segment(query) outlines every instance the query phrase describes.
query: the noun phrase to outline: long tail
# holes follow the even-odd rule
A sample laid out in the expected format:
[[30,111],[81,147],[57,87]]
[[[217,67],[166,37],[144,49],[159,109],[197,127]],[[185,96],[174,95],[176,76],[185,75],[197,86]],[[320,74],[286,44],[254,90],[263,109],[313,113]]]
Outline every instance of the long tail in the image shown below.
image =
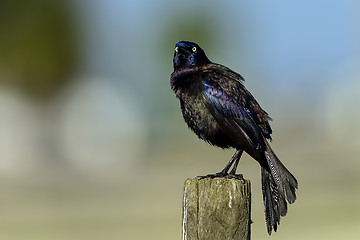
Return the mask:
[[265,152],[265,157],[269,166],[269,170],[262,167],[261,169],[263,198],[265,210],[265,217],[267,228],[268,233],[270,236],[273,228],[276,233],[277,227],[280,223],[280,216],[285,216],[287,212],[287,202],[291,204],[291,203],[295,202],[296,198],[295,190],[299,187],[296,179],[285,167],[280,161],[270,147],[267,142],[267,148]]

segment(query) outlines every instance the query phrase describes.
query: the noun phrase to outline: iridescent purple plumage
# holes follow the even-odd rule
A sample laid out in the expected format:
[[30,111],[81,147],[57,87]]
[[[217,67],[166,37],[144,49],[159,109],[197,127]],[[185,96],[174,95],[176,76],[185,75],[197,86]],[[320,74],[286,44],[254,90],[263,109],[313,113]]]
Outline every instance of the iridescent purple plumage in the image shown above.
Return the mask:
[[[271,140],[272,130],[269,123],[271,119],[243,84],[244,80],[241,75],[222,65],[213,63],[207,58],[203,50],[195,43],[182,41],[176,44],[174,56],[174,71],[171,75],[171,87],[180,101],[181,108],[184,119],[190,129],[200,138],[213,145],[223,148],[236,148],[236,153],[224,169],[220,172],[209,177],[235,175],[237,166],[243,150],[261,164],[263,198],[265,209],[265,216],[268,233],[271,234],[272,229],[277,230],[277,226],[280,222],[280,216],[285,216],[287,212],[287,203],[293,203],[296,199],[295,190],[298,186],[296,179],[283,165],[272,150],[267,140]],[[229,169],[233,165],[232,169],[229,174]]]

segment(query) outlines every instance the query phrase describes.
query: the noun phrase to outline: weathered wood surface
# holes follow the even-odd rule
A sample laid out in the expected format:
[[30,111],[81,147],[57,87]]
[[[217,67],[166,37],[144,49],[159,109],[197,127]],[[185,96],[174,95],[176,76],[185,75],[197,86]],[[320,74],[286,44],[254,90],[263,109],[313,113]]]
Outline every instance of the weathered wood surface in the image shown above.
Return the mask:
[[196,178],[185,180],[184,189],[183,208],[182,231],[182,240],[220,240],[224,239],[239,240],[250,240],[250,213],[251,197],[250,180],[245,180],[222,178],[206,178],[202,179]]

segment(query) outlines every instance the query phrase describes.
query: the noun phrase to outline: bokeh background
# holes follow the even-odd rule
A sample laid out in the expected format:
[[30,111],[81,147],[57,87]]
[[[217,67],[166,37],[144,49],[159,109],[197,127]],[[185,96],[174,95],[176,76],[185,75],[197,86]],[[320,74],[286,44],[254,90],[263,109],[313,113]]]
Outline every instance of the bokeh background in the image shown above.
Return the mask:
[[[358,239],[360,223],[360,107],[360,4],[357,0],[334,1],[316,0],[291,1],[279,0],[267,1],[253,0],[193,1],[141,0],[135,1],[97,0],[81,1],[2,0],[0,7],[0,240],[44,239],[181,239],[182,190],[184,179],[220,171],[234,151],[217,149],[198,140],[187,128],[180,113],[178,100],[170,89],[169,79],[172,71],[172,57],[175,43],[181,40],[195,41],[203,47],[211,60],[226,65],[246,77],[246,86],[273,118],[272,126],[274,131],[272,145],[278,155],[299,181],[298,199],[281,222],[278,233],[272,235],[271,239]],[[252,182],[252,239],[263,239],[267,238],[262,203],[259,165],[245,154],[238,169]]]

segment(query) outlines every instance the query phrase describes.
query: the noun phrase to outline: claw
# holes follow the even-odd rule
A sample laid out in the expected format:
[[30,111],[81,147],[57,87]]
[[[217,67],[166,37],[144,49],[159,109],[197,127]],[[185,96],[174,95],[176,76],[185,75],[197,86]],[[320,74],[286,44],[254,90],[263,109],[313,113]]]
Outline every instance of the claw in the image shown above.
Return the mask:
[[240,180],[244,180],[243,175],[241,174],[230,174],[222,172],[217,172],[219,173],[204,175],[206,176],[198,176],[199,179],[212,178],[210,179],[217,178],[227,178],[231,179],[231,178]]
[[244,179],[242,174],[229,174],[225,177],[230,178],[232,178],[240,180],[244,180],[242,181],[246,180]]
[[210,174],[203,176],[198,176],[198,178],[202,179],[209,178],[213,179],[214,178],[222,178],[228,176],[229,174],[225,172],[222,171],[214,174]]

